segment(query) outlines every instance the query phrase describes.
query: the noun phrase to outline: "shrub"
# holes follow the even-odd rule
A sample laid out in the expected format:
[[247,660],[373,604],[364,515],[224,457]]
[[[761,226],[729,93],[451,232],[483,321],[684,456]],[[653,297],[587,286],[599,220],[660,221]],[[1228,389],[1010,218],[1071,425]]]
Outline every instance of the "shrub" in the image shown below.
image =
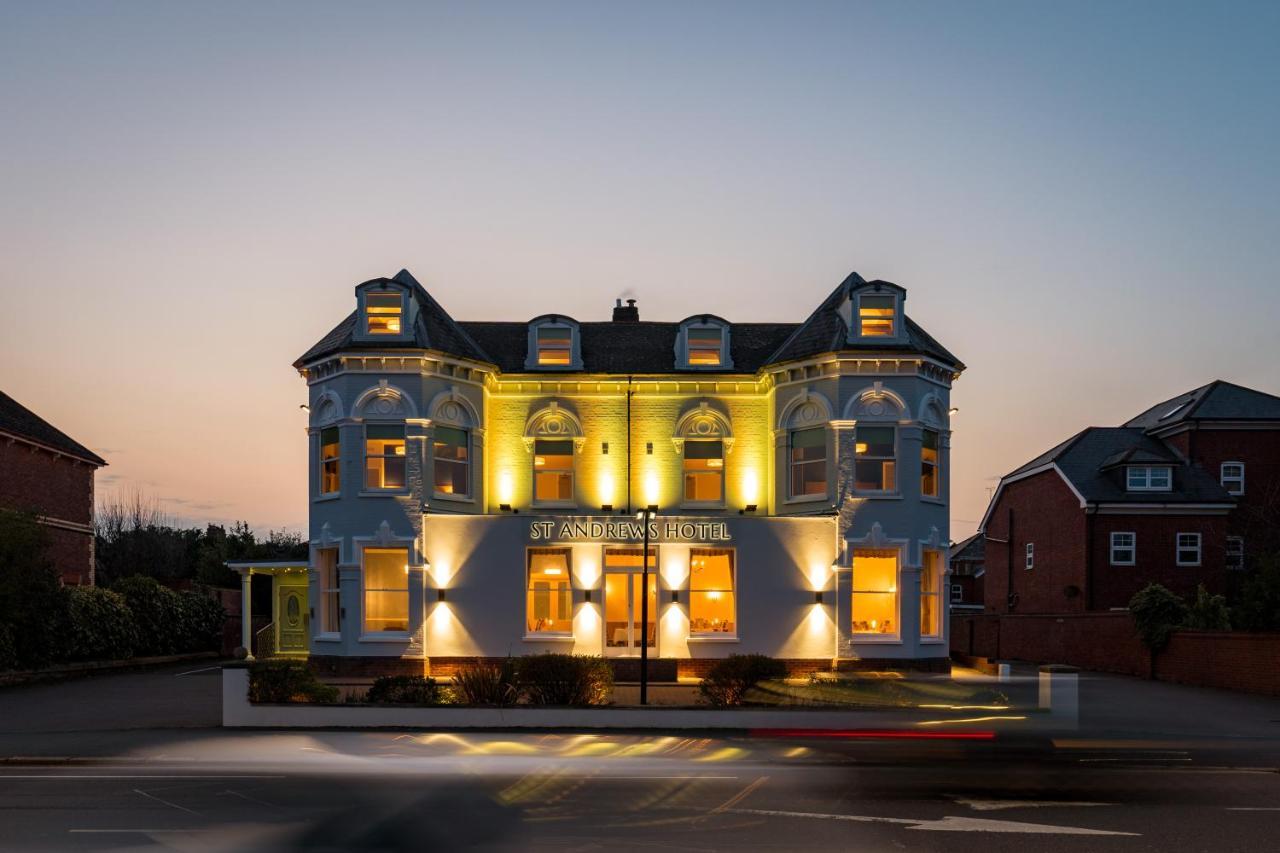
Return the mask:
[[136,575],[117,582],[112,588],[124,596],[136,619],[138,634],[137,654],[144,656],[168,655],[177,652],[181,641],[182,603],[178,594],[149,577]]
[[765,655],[748,654],[744,655],[732,655],[720,661],[712,667],[700,685],[700,692],[711,704],[719,706],[741,705],[747,691],[762,681],[786,677],[787,671],[785,663]]
[[551,653],[526,656],[521,658],[516,668],[518,680],[522,694],[530,704],[570,706],[597,705],[605,704],[610,700],[613,683],[612,670],[602,657]]
[[82,586],[70,589],[70,626],[68,658],[72,660],[117,660],[131,658],[138,643],[138,629],[135,617],[123,595],[103,588]]
[[198,591],[178,593],[178,614],[179,618],[177,643],[180,651],[187,652],[216,651],[221,647],[222,632],[227,613],[219,602]]
[[520,693],[516,678],[516,669],[514,661],[508,657],[500,663],[478,662],[461,667],[454,677],[454,689],[459,702],[464,704],[505,706],[514,704],[518,701]]
[[1243,585],[1231,611],[1233,622],[1236,628],[1251,631],[1280,631],[1280,554],[1261,557]]
[[368,691],[366,701],[377,704],[437,705],[443,703],[444,698],[441,686],[432,678],[408,675],[378,677]]
[[1195,629],[1224,631],[1231,629],[1230,618],[1230,612],[1226,604],[1225,596],[1219,595],[1211,595],[1203,584],[1199,584],[1196,597],[1189,609],[1185,623],[1186,627]]
[[249,698],[252,703],[285,703],[300,702],[333,703],[339,699],[339,690],[335,687],[321,683],[306,665],[300,662],[272,660],[252,663],[250,667]]
[[0,509],[0,635],[0,658],[8,658],[7,668],[37,669],[65,657],[70,615],[70,597],[47,558],[47,533],[31,514]]
[[1186,622],[1189,608],[1181,598],[1162,585],[1153,583],[1148,585],[1134,595],[1129,602],[1129,609],[1142,642],[1152,651],[1159,651],[1166,646],[1172,632]]

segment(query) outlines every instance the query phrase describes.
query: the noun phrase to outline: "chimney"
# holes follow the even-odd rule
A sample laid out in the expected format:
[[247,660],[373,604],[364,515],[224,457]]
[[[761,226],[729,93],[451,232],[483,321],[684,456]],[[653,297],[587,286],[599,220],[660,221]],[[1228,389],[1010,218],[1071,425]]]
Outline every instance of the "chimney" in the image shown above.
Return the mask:
[[627,299],[624,307],[623,301],[620,297],[615,304],[612,318],[613,322],[628,322],[632,323],[639,322],[639,314],[636,305],[636,299]]

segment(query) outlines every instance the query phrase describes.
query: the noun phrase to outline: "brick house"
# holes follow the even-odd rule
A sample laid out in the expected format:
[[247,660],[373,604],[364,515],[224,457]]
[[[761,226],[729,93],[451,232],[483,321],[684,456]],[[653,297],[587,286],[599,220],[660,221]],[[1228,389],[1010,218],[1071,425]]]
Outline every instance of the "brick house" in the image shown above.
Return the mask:
[[979,529],[986,542],[985,607],[987,612],[1066,613],[1124,608],[1134,593],[1155,581],[1182,595],[1192,595],[1201,582],[1213,593],[1225,592],[1235,571],[1246,569],[1252,556],[1273,547],[1276,494],[1280,486],[1280,398],[1217,380],[1152,407],[1120,427],[1089,427],[1002,478]]
[[73,585],[92,585],[94,581],[94,476],[96,469],[107,464],[104,460],[5,394],[0,391],[0,508],[32,512],[47,530],[50,544],[49,557],[65,583]]
[[952,546],[949,551],[949,600],[953,609],[972,608],[982,608],[984,604],[985,570],[985,539],[980,533],[975,534]]

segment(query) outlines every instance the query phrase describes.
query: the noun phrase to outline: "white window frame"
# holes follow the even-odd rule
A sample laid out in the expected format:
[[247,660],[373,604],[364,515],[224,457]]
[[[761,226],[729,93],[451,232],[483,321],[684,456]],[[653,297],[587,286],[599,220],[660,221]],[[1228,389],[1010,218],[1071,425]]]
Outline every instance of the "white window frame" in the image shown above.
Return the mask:
[[[1173,479],[1171,466],[1163,465],[1152,465],[1141,466],[1136,465],[1126,467],[1126,491],[1171,491]],[[1159,471],[1163,471],[1167,480],[1164,485],[1154,485],[1154,474]],[[1135,480],[1135,475],[1141,472],[1141,477]]]
[[[320,627],[319,636],[325,638],[340,638],[342,631],[342,613],[340,573],[340,549],[336,547],[316,548],[317,561],[321,560],[320,555],[332,554],[332,566],[321,565],[317,573],[318,579],[320,614],[319,623]],[[333,599],[333,613],[335,624],[329,624],[329,599]],[[332,578],[325,577],[331,568]],[[327,585],[331,580],[332,586]]]
[[936,616],[937,630],[926,634],[924,624],[919,625],[920,636],[922,640],[936,641],[941,639],[945,630],[944,621],[946,617],[943,598],[941,592],[946,575],[946,558],[943,551],[932,549],[922,549],[921,581],[930,570],[928,555],[932,554],[935,564],[933,569],[935,584],[932,592],[926,592],[922,581],[920,586],[920,600],[918,604],[919,614],[923,618],[924,601],[928,598],[934,598],[934,606],[939,609]]
[[[689,318],[682,322],[678,334],[675,352],[678,368],[690,370],[717,371],[732,369],[733,363],[730,351],[730,325],[720,318],[700,314],[697,318]],[[711,364],[694,364],[691,359],[691,332],[713,330],[719,334],[719,360]]]
[[[930,427],[923,427],[921,431],[921,479],[920,486],[921,496],[925,498],[938,499],[941,495],[942,462],[941,445],[941,431]],[[924,457],[925,449],[925,436],[931,433],[934,437],[934,448],[935,462],[927,462]],[[932,466],[934,475],[934,492],[928,492],[924,491],[925,475],[925,466]]]
[[[787,434],[788,467],[787,472],[787,494],[789,500],[825,500],[830,492],[830,476],[828,452],[828,432],[826,426],[821,424],[816,426],[789,428]],[[822,460],[808,460],[797,462],[794,456],[794,438],[797,433],[819,431],[822,435]],[[823,489],[821,493],[803,494],[796,494],[794,490],[796,467],[808,465],[815,466],[821,464],[823,472]]]
[[[583,369],[580,346],[580,330],[577,322],[563,315],[545,315],[530,322],[528,326],[527,351],[525,366],[526,370],[543,372],[548,371],[578,371]],[[545,329],[563,329],[569,332],[568,364],[545,364],[540,360],[539,332]]]
[[[436,425],[431,438],[431,471],[433,496],[437,498],[450,499],[462,499],[469,500],[472,495],[472,466],[473,450],[472,431],[467,427],[444,423]],[[443,428],[462,432],[465,449],[465,459],[461,460],[449,459],[439,459],[436,454],[437,435],[435,431]],[[436,466],[442,463],[448,465],[462,465],[465,470],[464,480],[467,488],[464,493],[454,493],[440,492],[436,487]]]
[[[1245,491],[1245,463],[1237,461],[1227,461],[1220,464],[1220,483],[1228,493],[1234,496],[1243,495]],[[1238,474],[1229,476],[1227,472],[1228,466],[1238,466]],[[1233,484],[1237,488],[1232,488]]]
[[[406,426],[403,421],[397,422],[389,421],[387,422],[366,422],[362,431],[362,454],[361,487],[363,492],[371,494],[396,494],[408,492],[409,487],[408,457],[409,445]],[[403,456],[392,454],[370,454],[368,444],[369,440],[368,431],[370,427],[396,427],[400,429],[404,442],[405,452]],[[404,484],[399,486],[369,486],[369,459],[383,459],[384,471],[383,478],[385,482],[385,465],[387,459],[399,459],[403,460],[405,468]]]
[[[1109,551],[1110,565],[1115,566],[1136,566],[1136,531],[1113,531],[1110,535],[1110,547]],[[1131,559],[1125,560],[1118,560],[1116,556],[1117,550],[1129,550]],[[1118,543],[1116,538],[1124,536],[1131,537],[1128,545]]]
[[[871,289],[858,294],[853,319],[857,329],[857,335],[858,339],[895,341],[900,337],[901,331],[899,327],[901,320],[900,299],[898,294],[893,292],[878,292]],[[867,297],[883,298],[888,297],[892,303],[891,331],[884,335],[865,335],[862,314],[862,300]]]
[[[574,599],[573,548],[569,546],[549,545],[545,546],[527,547],[525,551],[525,593],[524,636],[529,638],[552,639],[572,639],[575,606]],[[568,586],[569,612],[568,616],[569,628],[563,631],[533,630],[529,628],[533,615],[530,610],[531,605],[529,597],[534,591],[532,587],[532,558],[537,553],[553,552],[563,552],[565,564],[566,582]]]
[[[1175,557],[1176,565],[1182,567],[1194,567],[1202,565],[1202,535],[1198,532],[1178,532],[1175,536]],[[1194,561],[1183,561],[1183,552],[1194,549],[1195,556]],[[1194,545],[1183,545],[1183,537],[1194,537]]]
[[[406,619],[406,626],[411,625],[412,614],[410,588],[410,576],[408,568],[413,557],[413,549],[410,543],[399,543],[384,545],[366,542],[361,544],[360,550],[361,572],[361,635],[369,637],[381,637],[408,638],[409,630],[390,629],[386,630],[370,630],[368,622],[368,593],[373,592],[404,592]],[[386,587],[372,588],[368,586],[367,560],[366,553],[371,550],[392,550],[405,551],[404,589]]]
[[693,584],[693,570],[692,561],[698,551],[716,551],[725,550],[729,551],[731,588],[727,590],[732,597],[733,607],[732,623],[734,631],[696,631],[690,626],[689,637],[703,639],[707,638],[729,640],[738,638],[738,575],[737,552],[735,548],[716,548],[704,546],[691,548],[689,552],[690,567],[688,596],[689,600],[689,626],[693,625],[693,593],[698,592],[724,592],[724,590],[694,589]]
[[[317,495],[322,496],[330,496],[340,494],[342,486],[341,462],[342,453],[341,430],[337,425],[320,427],[317,432],[318,475],[317,484]],[[331,430],[337,434],[337,454],[332,457],[325,457],[325,448],[324,435]],[[326,464],[331,462],[335,465],[337,487],[331,491],[325,491],[325,476]]]
[[1035,546],[1033,542],[1028,542],[1025,546],[1025,553],[1024,570],[1030,570],[1034,569],[1035,558],[1035,554],[1034,550]]
[[[850,611],[848,626],[850,635],[855,643],[870,642],[900,643],[902,639],[902,626],[903,596],[901,586],[903,567],[902,551],[896,547],[887,549],[863,547],[854,547],[852,557],[853,563],[848,596]],[[892,594],[894,598],[894,631],[882,633],[874,631],[856,631],[853,624],[858,615],[858,609],[853,605],[859,594]],[[888,590],[860,588],[856,565],[858,551],[870,552],[869,556],[878,557],[886,556],[889,551],[895,552],[896,567],[892,588]]]
[[[1228,571],[1241,571],[1245,569],[1245,541],[1243,537],[1239,536],[1226,536],[1225,567]],[[1233,557],[1238,558],[1236,566],[1231,565]]]
[[[720,508],[725,506],[728,468],[727,464],[728,442],[722,437],[710,437],[706,438],[684,438],[681,456],[680,498],[682,507],[701,508]],[[695,500],[686,498],[686,478],[689,474],[685,467],[689,446],[693,444],[707,443],[716,442],[721,443],[721,466],[718,471],[720,484],[720,491],[718,499],[708,500]]]
[[[532,505],[538,507],[571,508],[577,506],[576,491],[577,482],[576,473],[577,453],[574,439],[570,437],[539,436],[534,438],[530,462],[532,473],[531,491]],[[537,488],[537,475],[540,470],[544,473],[552,471],[569,474],[571,498],[567,499],[539,499]],[[538,453],[538,443],[544,441],[568,444],[569,468],[539,469],[537,465]]]
[[962,584],[952,583],[950,586],[950,604],[963,603],[964,595],[964,588]]
[[[889,495],[899,495],[901,488],[901,471],[898,462],[900,455],[900,431],[894,423],[871,422],[855,425],[854,432],[854,493],[859,494],[880,496]],[[893,461],[894,483],[892,489],[858,489],[857,484],[857,469],[858,461]],[[868,456],[857,451],[858,439],[858,432],[859,428],[885,428],[893,431],[893,453],[892,457],[876,456]]]
[[[362,324],[360,330],[360,337],[375,340],[404,338],[408,333],[408,317],[406,292],[398,288],[392,288],[377,290],[372,289],[363,291],[361,295],[361,314]],[[400,310],[399,315],[400,327],[398,332],[376,332],[370,329],[371,315],[369,311],[368,297],[373,296],[392,296],[398,297],[400,304]],[[375,314],[374,316],[389,316]]]

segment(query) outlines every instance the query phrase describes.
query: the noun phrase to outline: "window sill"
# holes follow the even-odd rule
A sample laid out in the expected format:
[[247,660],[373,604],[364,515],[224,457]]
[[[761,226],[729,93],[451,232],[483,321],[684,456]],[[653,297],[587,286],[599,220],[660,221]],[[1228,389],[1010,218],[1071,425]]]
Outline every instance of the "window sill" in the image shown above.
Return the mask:
[[944,641],[940,638],[931,636],[929,637],[920,637],[920,645],[944,645]]
[[1176,563],[1176,567],[1183,568],[1198,568],[1202,566],[1202,564],[1198,562],[1196,563]]
[[342,638],[340,633],[326,632],[328,633],[319,633],[314,638],[314,642],[340,642]]
[[736,634],[722,637],[699,635],[692,635],[687,638],[687,643],[739,643],[740,639]]
[[361,635],[358,639],[358,643],[407,643],[412,638],[408,632],[386,632],[381,633]]
[[475,499],[470,496],[466,496],[449,493],[432,492],[432,500],[438,500],[462,503],[473,503]]
[[1137,564],[1134,562],[1114,562],[1114,561],[1109,564],[1112,567],[1133,567]]
[[313,496],[312,502],[316,503],[337,500],[342,496],[340,492],[333,493],[329,493]]
[[945,506],[946,502],[939,497],[933,496],[926,496],[922,495],[920,499],[922,503],[927,503],[941,506]]
[[902,493],[892,492],[862,492],[854,491],[851,497],[872,500],[903,500]]
[[575,510],[579,508],[577,502],[536,502],[529,505],[532,510],[547,509],[570,509]]
[[407,489],[386,489],[384,490],[363,490],[359,492],[357,496],[362,498],[375,497],[409,497],[411,492]]
[[723,502],[687,502],[679,505],[679,509],[706,510],[723,510],[727,509],[727,505]]
[[854,634],[851,641],[855,644],[888,644],[901,645],[902,641],[901,637],[897,635],[888,635],[884,636],[876,635],[862,635]]
[[828,492],[823,494],[797,497],[791,497],[785,500],[783,505],[819,503],[830,500]]
[[573,642],[575,639],[572,634],[527,634],[522,637],[522,642]]

